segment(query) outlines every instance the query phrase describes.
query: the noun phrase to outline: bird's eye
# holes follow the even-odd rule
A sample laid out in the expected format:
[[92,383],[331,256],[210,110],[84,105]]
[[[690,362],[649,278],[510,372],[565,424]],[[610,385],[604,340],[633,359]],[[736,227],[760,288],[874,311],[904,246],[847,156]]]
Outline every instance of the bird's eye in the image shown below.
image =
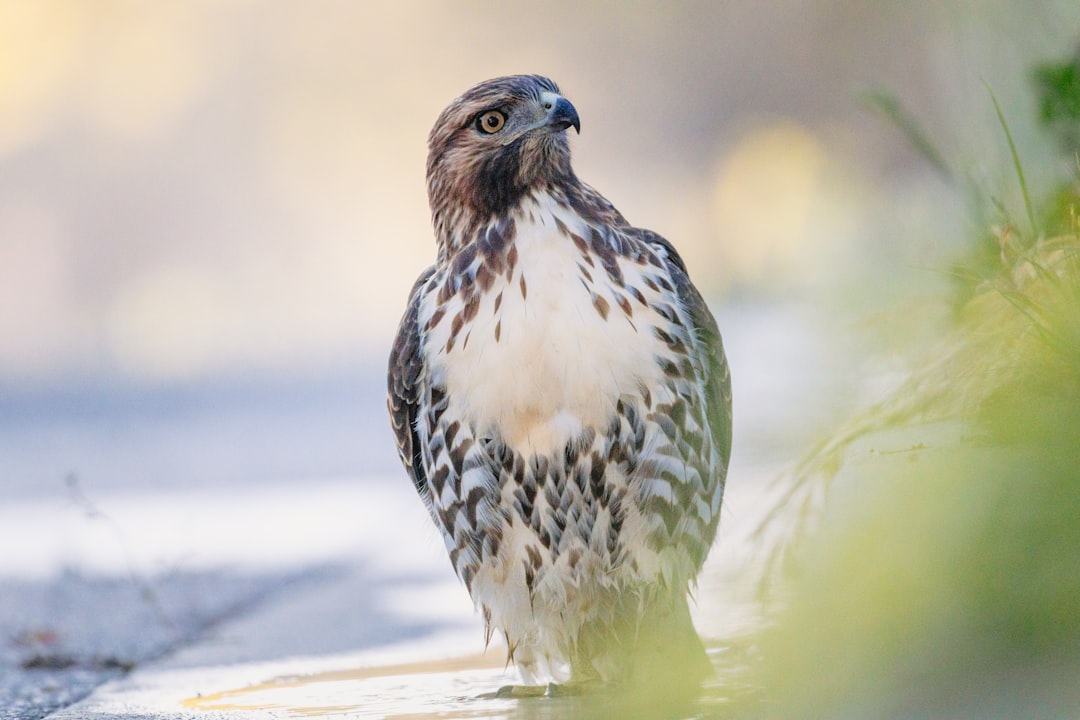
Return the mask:
[[505,115],[501,112],[492,110],[484,113],[477,119],[477,125],[478,129],[487,134],[492,134],[501,130],[505,123]]

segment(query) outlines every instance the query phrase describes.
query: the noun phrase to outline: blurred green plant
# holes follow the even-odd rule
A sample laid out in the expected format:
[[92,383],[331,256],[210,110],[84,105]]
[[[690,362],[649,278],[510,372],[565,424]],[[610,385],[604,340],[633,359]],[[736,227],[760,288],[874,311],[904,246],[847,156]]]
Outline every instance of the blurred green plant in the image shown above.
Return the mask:
[[1033,74],[1039,105],[1038,111],[1040,121],[1055,137],[1062,149],[1070,156],[1080,152],[1080,46],[1076,52],[1071,59],[1058,63],[1047,63],[1036,68]]
[[[771,549],[764,588],[783,602],[763,640],[763,681],[778,716],[815,718],[1038,717],[1080,717],[1080,536],[1080,236],[1076,177],[1067,180],[1045,203],[1033,204],[1005,118],[995,99],[994,105],[1011,150],[1028,217],[1023,231],[999,203],[1000,225],[973,245],[967,267],[959,272],[955,319],[935,348],[885,400],[861,414],[813,449],[789,477],[790,487],[761,527],[786,526],[789,538]],[[1045,67],[1034,76],[1044,102],[1039,109],[1047,130],[1060,133],[1061,118],[1080,107],[1075,61],[1049,74]],[[1046,87],[1057,94],[1046,111]],[[993,264],[987,262],[986,245],[994,247]]]
[[906,110],[896,96],[882,89],[876,89],[862,93],[859,97],[860,105],[882,117],[900,131],[911,146],[946,180],[952,180],[955,174],[949,166],[940,150],[927,134],[916,117]]
[[1050,63],[1039,66],[1033,73],[1033,79],[1038,97],[1038,115],[1043,127],[1056,141],[1066,160],[1071,166],[1075,175],[1074,182],[1064,184],[1050,197],[1046,211],[1049,232],[1077,232],[1080,225],[1077,209],[1080,205],[1080,45],[1072,58],[1060,63]]

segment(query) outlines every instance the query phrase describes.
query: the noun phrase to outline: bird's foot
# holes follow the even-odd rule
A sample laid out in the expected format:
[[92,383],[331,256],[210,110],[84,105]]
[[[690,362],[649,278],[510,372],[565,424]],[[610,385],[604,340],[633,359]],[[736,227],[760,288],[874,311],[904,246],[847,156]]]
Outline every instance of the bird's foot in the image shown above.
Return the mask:
[[578,696],[592,693],[602,688],[601,684],[588,681],[574,681],[560,684],[550,683],[546,685],[509,685],[501,687],[492,696],[496,698],[512,698],[516,699],[538,697],[557,697]]
[[546,695],[550,686],[533,685],[507,685],[501,687],[494,693],[493,697],[502,699],[503,698],[518,699],[522,698],[539,697]]
[[594,680],[578,680],[560,684],[552,683],[548,685],[546,695],[553,697],[580,696],[597,693],[605,688],[604,684]]

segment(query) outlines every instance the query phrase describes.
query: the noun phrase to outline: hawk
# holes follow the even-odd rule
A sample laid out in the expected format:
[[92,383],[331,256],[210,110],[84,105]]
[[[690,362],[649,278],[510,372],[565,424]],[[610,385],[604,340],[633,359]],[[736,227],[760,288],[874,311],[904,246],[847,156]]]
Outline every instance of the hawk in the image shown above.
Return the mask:
[[654,232],[631,226],[609,201],[577,178],[571,166],[567,129],[581,130],[578,113],[550,79],[529,75],[497,78],[477,85],[452,102],[438,118],[429,136],[427,183],[438,256],[413,286],[389,359],[389,410],[401,460],[443,538],[453,566],[483,617],[488,638],[500,631],[524,681],[627,682],[670,675],[702,677],[709,665],[689,615],[688,593],[716,535],[731,445],[730,375],[716,323],[672,244]]

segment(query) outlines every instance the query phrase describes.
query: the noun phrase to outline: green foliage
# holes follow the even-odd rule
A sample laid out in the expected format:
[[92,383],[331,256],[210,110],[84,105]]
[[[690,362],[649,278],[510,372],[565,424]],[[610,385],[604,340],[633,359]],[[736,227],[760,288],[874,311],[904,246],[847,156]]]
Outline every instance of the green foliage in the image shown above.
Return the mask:
[[1033,74],[1033,81],[1038,98],[1038,116],[1042,125],[1050,135],[1054,137],[1072,168],[1072,182],[1063,184],[1050,198],[1046,207],[1046,227],[1049,232],[1076,233],[1080,227],[1077,210],[1080,205],[1080,46],[1071,59],[1060,63],[1048,63],[1037,68]]
[[1080,151],[1080,47],[1072,58],[1066,62],[1045,64],[1035,70],[1033,76],[1039,100],[1039,119],[1055,137],[1067,155],[1073,156]]
[[[1020,231],[999,206],[1003,223],[973,245],[954,322],[931,353],[915,364],[907,381],[880,404],[859,415],[816,448],[797,468],[788,494],[766,522],[791,525],[793,540],[775,553],[770,575],[787,603],[764,638],[764,683],[782,718],[1080,717],[1080,518],[1080,236],[1076,181],[1065,182],[1045,203],[1033,203],[1004,114],[993,99],[1025,200],[1029,232]],[[1055,100],[1041,109],[1057,132],[1066,116],[1077,120],[1076,64],[1035,75]]]
[[1080,408],[1080,244],[1073,236],[1039,248],[1039,258],[1018,260],[1011,282],[987,286],[968,305],[953,335],[949,361],[935,368],[945,386],[919,397],[907,423],[884,424],[849,444],[833,480],[834,491],[816,532],[799,549],[799,567],[787,589],[792,603],[767,641],[768,687],[775,689],[788,717],[1053,717],[1066,708],[1080,712],[1080,697],[1072,680],[1080,673]]

